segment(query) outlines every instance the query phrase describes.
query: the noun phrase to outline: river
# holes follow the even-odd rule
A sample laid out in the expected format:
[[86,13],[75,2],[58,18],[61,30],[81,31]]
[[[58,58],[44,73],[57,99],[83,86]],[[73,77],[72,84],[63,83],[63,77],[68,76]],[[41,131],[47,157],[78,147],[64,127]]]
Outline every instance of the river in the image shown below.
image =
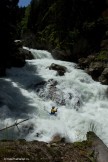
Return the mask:
[[[77,65],[74,63],[63,61],[53,59],[50,53],[46,51],[25,48],[31,51],[35,58],[36,59],[30,60],[26,60],[26,65],[22,68],[16,68],[6,69],[7,77],[1,78],[0,81],[0,127],[1,129],[15,123],[15,121],[20,122],[21,120],[29,118],[29,120],[15,127],[5,131],[2,131],[0,137],[1,139],[6,138],[24,138],[29,141],[34,140],[49,142],[55,134],[59,134],[61,137],[65,137],[67,140],[72,142],[77,141],[81,141],[86,139],[86,133],[89,131],[93,131],[102,139],[104,143],[108,146],[108,86],[102,84],[93,80],[90,76],[80,69],[76,69]],[[64,66],[67,68],[65,75],[61,76],[57,75],[57,71],[49,70],[49,66],[53,63]],[[53,116],[49,114],[52,106],[58,107],[57,115]],[[52,97],[49,95],[53,92]],[[53,88],[50,87],[53,83]]]

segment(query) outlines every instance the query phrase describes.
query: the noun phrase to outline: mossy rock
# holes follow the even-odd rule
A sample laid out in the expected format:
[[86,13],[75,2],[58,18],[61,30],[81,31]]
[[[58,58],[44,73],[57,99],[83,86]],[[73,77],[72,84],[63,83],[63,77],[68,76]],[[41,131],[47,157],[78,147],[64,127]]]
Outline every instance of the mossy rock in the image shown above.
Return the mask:
[[89,132],[89,137],[91,138],[89,138],[85,141],[79,142],[75,142],[74,144],[74,148],[78,149],[78,151],[81,157],[86,157],[88,160],[88,162],[96,162],[96,159],[94,150],[92,148],[92,139],[91,141],[92,136],[96,135],[92,132]]
[[81,147],[81,149],[85,149],[92,146],[92,142],[87,140],[87,141],[80,142],[76,142],[75,141],[74,146],[80,149]]
[[108,51],[107,50],[103,50],[99,52],[99,55],[98,53],[95,59],[97,61],[108,61]]

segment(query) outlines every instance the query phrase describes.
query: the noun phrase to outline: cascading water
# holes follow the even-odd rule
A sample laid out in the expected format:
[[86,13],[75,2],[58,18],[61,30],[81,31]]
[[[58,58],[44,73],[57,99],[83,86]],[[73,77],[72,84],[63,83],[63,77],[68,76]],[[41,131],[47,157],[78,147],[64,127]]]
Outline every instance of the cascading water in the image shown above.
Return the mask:
[[[12,128],[8,130],[8,137],[11,139],[12,135],[16,138],[26,138],[26,140],[33,140],[46,141],[48,142],[52,139],[53,135],[58,134],[70,141],[75,142],[73,141],[86,140],[86,131],[94,131],[104,142],[108,146],[108,108],[108,103],[107,99],[108,87],[92,80],[92,78],[82,70],[76,69],[76,65],[77,64],[58,60],[54,60],[49,52],[44,51],[40,51],[26,48],[32,52],[36,59],[32,60],[27,60],[26,65],[22,68],[12,68],[7,70],[7,77],[0,79],[0,85],[1,83],[0,92],[0,129],[10,125],[14,123],[15,120],[20,121],[23,119],[29,118],[29,120],[19,126],[20,132],[18,132],[17,128]],[[62,76],[57,75],[57,71],[49,70],[49,66],[53,63],[67,67],[66,73]],[[52,116],[49,114],[52,106],[54,106],[58,108],[57,116]],[[4,138],[4,132],[1,132],[0,138]]]

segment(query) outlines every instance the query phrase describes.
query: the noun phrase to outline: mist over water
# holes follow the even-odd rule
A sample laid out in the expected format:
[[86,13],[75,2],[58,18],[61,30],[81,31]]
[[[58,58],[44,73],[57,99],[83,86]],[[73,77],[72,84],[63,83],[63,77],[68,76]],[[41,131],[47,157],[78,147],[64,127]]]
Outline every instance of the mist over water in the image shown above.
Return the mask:
[[[0,113],[0,127],[1,129],[12,124],[17,120],[18,122],[24,119],[29,118],[29,120],[23,123],[18,125],[20,132],[16,127],[8,130],[8,138],[24,138],[27,140],[37,140],[42,141],[49,142],[55,134],[58,134],[72,142],[85,140],[87,131],[93,131],[102,139],[104,143],[108,146],[108,96],[108,86],[102,85],[98,82],[96,82],[87,74],[82,70],[76,68],[76,64],[68,62],[58,60],[54,60],[49,52],[45,51],[30,49],[24,47],[32,52],[36,59],[32,60],[27,60],[26,65],[22,68],[12,68],[7,70],[7,77],[0,79]],[[48,68],[52,63],[53,63],[65,66],[67,70],[64,76],[57,75],[57,72]],[[58,111],[56,116],[52,116],[49,114],[52,106],[58,107]],[[1,132],[0,138],[5,138],[4,132]],[[51,87],[53,81],[57,85]]]

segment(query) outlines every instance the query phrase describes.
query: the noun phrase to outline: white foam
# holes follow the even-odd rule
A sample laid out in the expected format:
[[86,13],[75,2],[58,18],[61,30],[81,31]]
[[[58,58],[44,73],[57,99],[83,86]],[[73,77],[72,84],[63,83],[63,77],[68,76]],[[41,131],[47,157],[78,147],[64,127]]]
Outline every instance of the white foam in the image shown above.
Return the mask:
[[[4,102],[4,105],[8,104],[7,105],[9,113],[11,111],[14,117],[21,119],[22,117],[29,116],[31,119],[20,126],[20,129],[29,122],[33,124],[33,130],[26,134],[25,138],[28,140],[34,140],[47,141],[47,142],[51,140],[54,134],[59,134],[64,137],[71,141],[75,141],[82,140],[86,139],[86,131],[92,130],[103,140],[106,145],[108,145],[108,104],[107,97],[105,91],[107,90],[108,86],[102,85],[98,82],[93,81],[91,77],[82,70],[75,68],[75,64],[73,63],[51,59],[45,55],[48,52],[35,50],[33,52],[38,54],[40,59],[28,60],[24,68],[14,68],[7,70],[7,73],[9,80],[2,80],[1,85],[5,83],[5,87],[0,88],[0,92],[1,91],[5,90],[4,97],[8,102]],[[49,79],[53,79],[57,81],[57,88],[61,90],[65,95],[66,105],[58,105],[55,101],[48,99],[39,97],[36,92],[35,89],[36,84],[43,81],[48,81]],[[64,76],[58,76],[56,71],[52,70],[49,70],[50,63],[54,63],[65,66],[67,67],[67,71]],[[57,116],[50,116],[49,113],[52,105],[58,106]],[[81,104],[79,110],[73,109],[78,99],[80,100]],[[66,97],[70,92],[72,95],[72,99],[70,100]],[[43,90],[45,94],[49,91],[47,88]],[[46,57],[41,57],[40,54],[41,54]],[[13,102],[11,105],[9,101]],[[39,136],[36,134],[39,133]]]

